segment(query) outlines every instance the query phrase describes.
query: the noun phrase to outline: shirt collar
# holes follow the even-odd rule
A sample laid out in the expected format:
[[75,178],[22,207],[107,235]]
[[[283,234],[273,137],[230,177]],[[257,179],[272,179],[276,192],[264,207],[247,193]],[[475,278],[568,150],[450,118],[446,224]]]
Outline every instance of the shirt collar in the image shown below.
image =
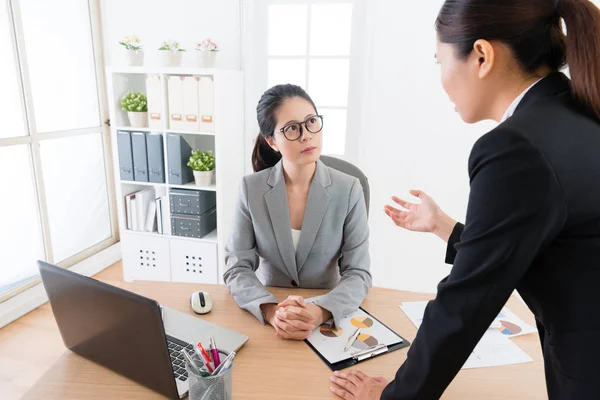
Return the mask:
[[511,104],[505,112],[500,122],[501,123],[503,122],[512,116],[521,101],[529,90],[544,78],[542,77],[535,82],[522,92]]

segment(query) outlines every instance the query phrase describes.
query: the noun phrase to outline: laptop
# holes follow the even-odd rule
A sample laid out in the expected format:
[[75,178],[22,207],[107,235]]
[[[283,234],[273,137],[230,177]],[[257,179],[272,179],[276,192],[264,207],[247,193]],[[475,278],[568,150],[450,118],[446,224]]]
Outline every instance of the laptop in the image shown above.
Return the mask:
[[183,359],[180,353],[181,349],[192,351],[191,342],[209,343],[209,337],[214,337],[218,347],[226,352],[237,351],[247,342],[248,337],[175,310],[160,306],[156,301],[38,260],[41,278],[65,346],[74,353],[112,370],[172,399],[185,398],[189,389],[188,378]]

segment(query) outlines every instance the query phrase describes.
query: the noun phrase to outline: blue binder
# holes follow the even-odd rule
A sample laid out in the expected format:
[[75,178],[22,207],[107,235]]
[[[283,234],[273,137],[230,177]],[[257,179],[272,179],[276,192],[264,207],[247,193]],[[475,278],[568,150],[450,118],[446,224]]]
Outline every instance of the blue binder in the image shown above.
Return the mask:
[[148,174],[149,182],[158,183],[165,183],[164,157],[163,144],[163,138],[161,133],[148,133],[146,136],[147,153],[148,167]]
[[132,148],[131,137],[130,132],[126,131],[117,131],[117,142],[119,163],[120,179],[123,180],[132,181],[134,180],[133,167]]
[[134,180],[142,182],[148,182],[148,164],[147,157],[146,138],[145,133],[141,132],[132,132],[131,137],[133,156],[134,176]]
[[191,147],[182,136],[174,134],[167,134],[167,148],[168,168],[169,184],[183,185],[193,181],[193,172],[191,168],[186,165],[191,155]]

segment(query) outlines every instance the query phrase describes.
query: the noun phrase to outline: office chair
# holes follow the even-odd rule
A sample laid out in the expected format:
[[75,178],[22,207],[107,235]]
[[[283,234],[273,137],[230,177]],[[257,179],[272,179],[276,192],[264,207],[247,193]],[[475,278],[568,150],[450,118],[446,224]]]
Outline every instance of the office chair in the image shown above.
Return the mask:
[[321,155],[320,159],[324,164],[331,168],[335,169],[339,171],[358,178],[362,186],[366,206],[367,216],[369,215],[370,193],[370,189],[367,177],[359,168],[352,164],[344,160],[330,156]]

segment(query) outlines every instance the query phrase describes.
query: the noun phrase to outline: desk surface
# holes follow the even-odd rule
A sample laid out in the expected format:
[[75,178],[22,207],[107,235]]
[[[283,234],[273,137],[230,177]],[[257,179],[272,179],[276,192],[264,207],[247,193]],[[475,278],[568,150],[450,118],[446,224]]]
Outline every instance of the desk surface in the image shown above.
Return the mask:
[[[189,306],[189,294],[200,289],[210,292],[215,304],[212,312],[199,318],[248,335],[250,339],[237,355],[233,373],[233,399],[254,400],[336,399],[329,391],[331,371],[305,343],[275,338],[272,327],[260,325],[249,313],[239,309],[224,286],[177,283],[136,282],[119,285],[124,288],[154,299],[164,305],[195,316]],[[22,399],[153,399],[161,396],[130,380],[67,351]],[[461,370],[442,398],[447,399],[524,399],[531,400],[547,398],[545,386],[542,357],[538,338],[536,333],[511,339],[535,360],[531,363],[478,369]],[[412,342],[416,334],[416,329],[399,307],[400,302],[432,299],[432,295],[373,288],[362,306],[384,323]],[[408,347],[362,363],[355,367],[370,375],[379,375],[392,379],[398,367],[405,361]],[[519,300],[512,297],[507,306],[526,322],[533,324],[533,316]],[[323,293],[323,291],[297,289],[293,293],[309,297]],[[287,296],[289,289],[273,288],[273,293],[281,300]]]

